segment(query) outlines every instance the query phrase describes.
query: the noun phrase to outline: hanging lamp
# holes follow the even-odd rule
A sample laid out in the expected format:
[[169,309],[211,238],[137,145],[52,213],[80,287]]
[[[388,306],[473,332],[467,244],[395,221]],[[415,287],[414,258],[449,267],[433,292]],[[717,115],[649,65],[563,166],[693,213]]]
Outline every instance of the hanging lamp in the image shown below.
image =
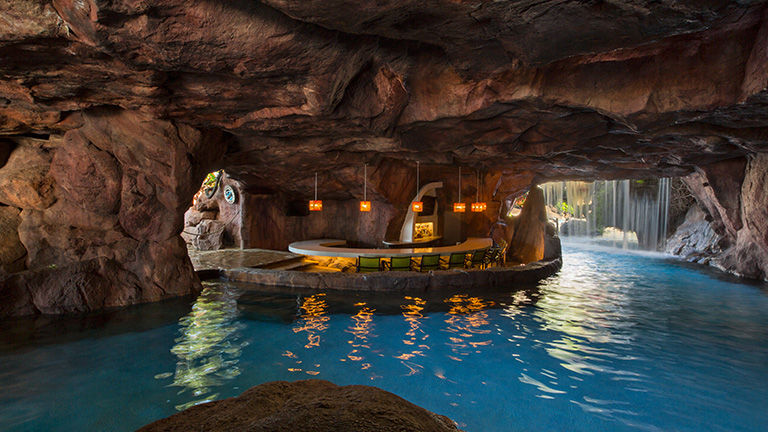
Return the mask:
[[360,204],[359,208],[361,212],[370,212],[372,207],[371,206],[371,202],[367,200],[367,164],[368,163],[364,164],[364,198],[361,202],[360,200]]
[[[419,213],[423,211],[423,202],[421,201],[413,201],[412,204],[412,211],[415,213]],[[418,198],[419,188],[420,179],[419,176],[419,166],[420,162],[417,161],[417,174],[416,193]]]
[[487,207],[486,202],[480,202],[479,196],[480,194],[480,174],[478,170],[477,175],[476,200],[476,202],[471,203],[471,212],[483,212]]
[[318,200],[317,197],[317,180],[318,176],[316,171],[315,175],[314,196],[314,200],[310,200],[309,203],[309,210],[312,211],[322,211],[322,200]]
[[454,202],[453,205],[453,212],[458,213],[464,213],[466,210],[466,205],[461,199],[461,167],[459,167],[458,188],[458,202]]

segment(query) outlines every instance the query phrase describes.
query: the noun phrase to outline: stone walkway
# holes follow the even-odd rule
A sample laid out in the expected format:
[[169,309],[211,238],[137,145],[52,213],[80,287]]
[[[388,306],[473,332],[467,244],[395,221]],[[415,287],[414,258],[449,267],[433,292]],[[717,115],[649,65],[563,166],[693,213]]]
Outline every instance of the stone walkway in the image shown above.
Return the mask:
[[193,265],[196,271],[201,271],[220,270],[238,268],[273,268],[304,260],[303,256],[285,251],[281,251],[258,249],[226,249],[211,251],[198,251],[191,248],[188,251]]

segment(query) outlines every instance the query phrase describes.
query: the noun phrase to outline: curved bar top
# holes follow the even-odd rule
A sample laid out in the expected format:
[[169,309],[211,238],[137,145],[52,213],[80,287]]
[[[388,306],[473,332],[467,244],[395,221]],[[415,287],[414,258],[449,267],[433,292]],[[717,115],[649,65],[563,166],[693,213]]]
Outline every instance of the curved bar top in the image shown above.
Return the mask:
[[337,239],[324,239],[303,241],[291,243],[288,248],[290,252],[306,255],[317,256],[345,257],[372,256],[389,257],[398,256],[409,256],[414,257],[433,254],[448,255],[459,252],[467,252],[492,246],[492,240],[489,238],[469,238],[458,245],[438,247],[377,249],[373,248],[345,248],[346,241]]

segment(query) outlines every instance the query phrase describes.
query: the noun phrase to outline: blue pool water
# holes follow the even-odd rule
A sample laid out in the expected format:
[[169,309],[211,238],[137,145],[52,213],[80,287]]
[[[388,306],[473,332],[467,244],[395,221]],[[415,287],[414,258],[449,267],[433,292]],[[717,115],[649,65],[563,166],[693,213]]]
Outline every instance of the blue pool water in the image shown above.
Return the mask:
[[759,431],[768,429],[768,297],[764,286],[735,283],[707,271],[658,256],[645,256],[566,243],[563,271],[535,287],[497,292],[458,292],[432,298],[395,295],[383,296],[285,295],[250,292],[228,284],[210,284],[197,302],[177,301],[78,319],[2,322],[0,334],[0,431],[129,431],[195,403],[237,395],[249,387],[266,381],[322,378],[341,384],[368,384],[378,386],[437,413],[448,415],[467,431]]

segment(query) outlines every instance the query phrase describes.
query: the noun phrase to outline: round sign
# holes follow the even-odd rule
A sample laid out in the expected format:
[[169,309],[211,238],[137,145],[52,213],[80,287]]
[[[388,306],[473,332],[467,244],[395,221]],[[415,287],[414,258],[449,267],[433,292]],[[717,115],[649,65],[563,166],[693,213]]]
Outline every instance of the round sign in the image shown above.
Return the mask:
[[236,198],[237,198],[235,190],[229,185],[228,185],[224,187],[223,191],[224,197],[227,203],[232,204],[236,203]]

